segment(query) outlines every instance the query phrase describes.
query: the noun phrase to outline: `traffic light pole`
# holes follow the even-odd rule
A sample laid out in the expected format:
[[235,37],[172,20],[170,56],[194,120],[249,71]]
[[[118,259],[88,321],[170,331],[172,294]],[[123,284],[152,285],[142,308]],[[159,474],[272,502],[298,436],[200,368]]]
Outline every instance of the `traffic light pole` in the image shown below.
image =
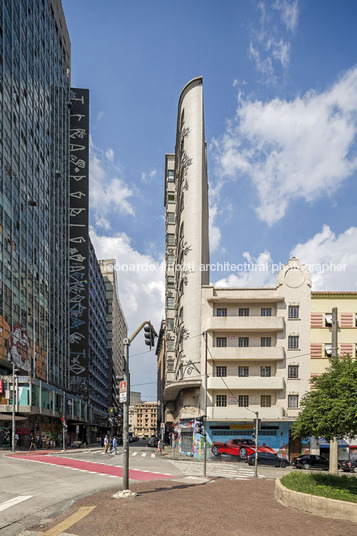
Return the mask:
[[138,334],[143,328],[145,326],[149,326],[154,334],[157,338],[157,334],[150,321],[144,321],[130,337],[123,340],[124,348],[124,382],[126,382],[126,397],[123,401],[123,449],[124,453],[123,460],[123,490],[129,490],[129,416],[130,394],[130,383],[129,360],[129,348],[131,343]]
[[126,382],[126,399],[123,403],[123,448],[124,452],[123,463],[123,489],[125,490],[129,489],[129,436],[128,432],[129,418],[129,406],[130,388],[129,381],[130,383],[129,370],[129,347],[131,342],[130,338],[125,338],[123,342],[124,342],[124,382]]

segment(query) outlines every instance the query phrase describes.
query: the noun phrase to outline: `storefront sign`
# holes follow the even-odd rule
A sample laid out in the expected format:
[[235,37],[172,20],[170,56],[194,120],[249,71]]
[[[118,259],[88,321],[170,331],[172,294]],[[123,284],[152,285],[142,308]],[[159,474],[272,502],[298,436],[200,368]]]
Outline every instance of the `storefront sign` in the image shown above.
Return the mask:
[[230,427],[231,430],[252,430],[254,427],[254,425],[252,424],[231,424]]
[[0,392],[2,395],[4,391],[3,380],[0,380]]

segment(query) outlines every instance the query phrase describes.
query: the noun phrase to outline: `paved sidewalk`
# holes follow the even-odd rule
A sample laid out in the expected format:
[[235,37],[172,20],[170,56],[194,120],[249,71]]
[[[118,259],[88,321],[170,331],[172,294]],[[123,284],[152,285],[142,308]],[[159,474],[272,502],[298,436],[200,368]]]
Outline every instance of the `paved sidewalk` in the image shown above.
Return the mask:
[[[274,482],[270,480],[260,480],[235,481],[223,479],[186,479],[183,481],[163,481],[132,483],[130,489],[140,495],[124,499],[119,499],[112,497],[118,488],[95,494],[77,502],[63,514],[45,525],[35,526],[29,531],[24,531],[21,536],[36,536],[45,533],[66,519],[68,524],[61,528],[47,533],[53,536],[61,535],[92,536],[134,536],[150,534],[157,536],[181,536],[185,534],[196,536],[316,536],[331,534],[335,536],[343,536],[357,534],[357,525],[349,522],[337,521],[304,513],[282,506],[274,500]],[[83,517],[78,521],[82,513]]]

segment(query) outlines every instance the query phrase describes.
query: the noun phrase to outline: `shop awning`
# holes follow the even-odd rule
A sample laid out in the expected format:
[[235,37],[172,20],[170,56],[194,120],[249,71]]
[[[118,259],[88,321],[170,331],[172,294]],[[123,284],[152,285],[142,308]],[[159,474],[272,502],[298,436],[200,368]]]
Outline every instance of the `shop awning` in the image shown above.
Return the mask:
[[[330,442],[325,440],[324,438],[319,438],[321,439],[318,439],[319,446],[323,448],[330,448]],[[342,439],[337,441],[338,443],[338,447],[341,448],[345,448],[351,446],[344,440]]]

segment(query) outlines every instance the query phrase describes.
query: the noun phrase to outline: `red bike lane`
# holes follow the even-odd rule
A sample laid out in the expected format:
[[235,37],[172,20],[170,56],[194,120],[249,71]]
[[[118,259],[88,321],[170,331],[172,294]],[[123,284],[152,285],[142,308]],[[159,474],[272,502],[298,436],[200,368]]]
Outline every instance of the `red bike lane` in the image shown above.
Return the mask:
[[[41,463],[45,463],[72,469],[77,469],[79,470],[122,478],[123,474],[123,468],[119,466],[115,466],[92,462],[63,458],[58,456],[46,455],[14,454],[12,454],[8,457]],[[143,470],[129,469],[129,478],[133,480],[142,481],[146,481],[168,479],[172,479],[176,476],[167,474],[147,471]]]

